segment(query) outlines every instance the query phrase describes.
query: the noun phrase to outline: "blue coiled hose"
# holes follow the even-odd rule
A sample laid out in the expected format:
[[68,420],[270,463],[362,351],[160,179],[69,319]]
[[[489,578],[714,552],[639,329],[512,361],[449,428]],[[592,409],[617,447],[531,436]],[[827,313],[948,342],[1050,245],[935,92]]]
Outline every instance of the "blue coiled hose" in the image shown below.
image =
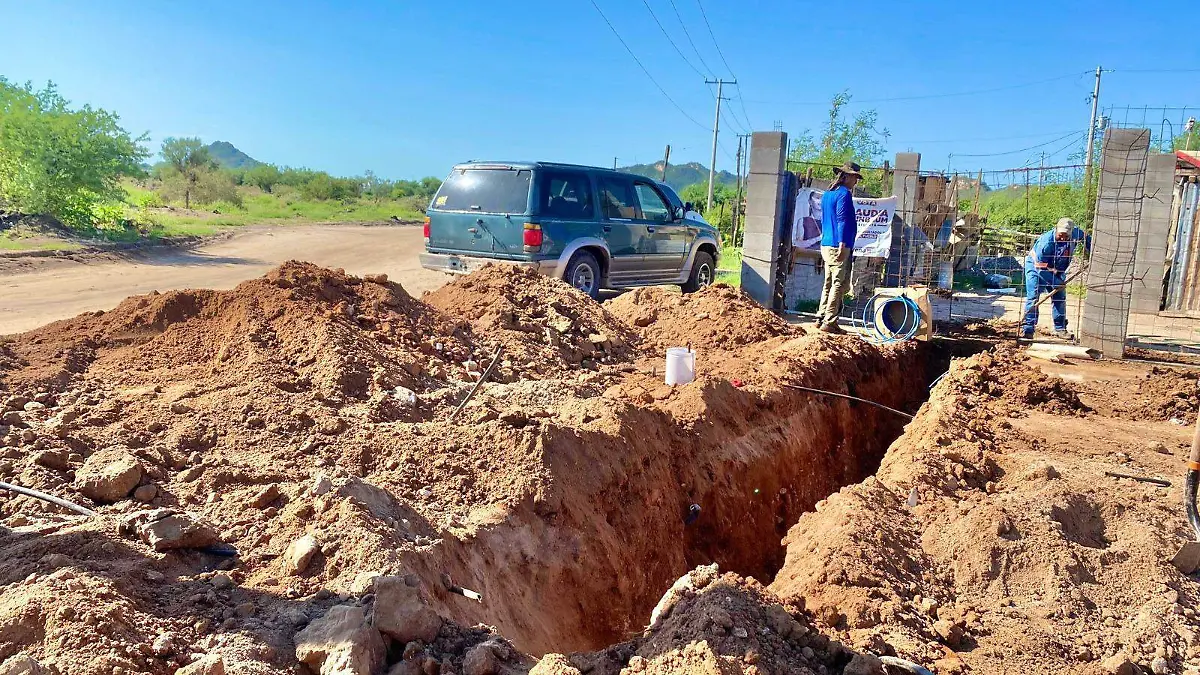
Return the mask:
[[[862,315],[862,323],[865,328],[864,339],[875,344],[890,344],[911,340],[917,333],[921,324],[921,312],[915,301],[906,296],[883,296],[877,293],[865,304]],[[882,301],[881,311],[876,311],[877,303]],[[881,316],[882,322],[875,321],[877,313]],[[892,312],[902,312],[899,316]]]

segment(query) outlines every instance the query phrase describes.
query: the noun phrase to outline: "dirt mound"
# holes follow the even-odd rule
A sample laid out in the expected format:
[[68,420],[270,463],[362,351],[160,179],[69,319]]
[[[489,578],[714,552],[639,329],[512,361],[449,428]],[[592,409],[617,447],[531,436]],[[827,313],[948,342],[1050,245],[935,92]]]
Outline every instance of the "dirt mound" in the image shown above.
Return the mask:
[[1114,413],[1124,418],[1166,421],[1174,419],[1190,425],[1194,424],[1197,410],[1200,405],[1200,391],[1198,387],[1200,371],[1160,366],[1153,366],[1133,391],[1127,391],[1120,402],[1114,407]]
[[8,372],[10,387],[36,382],[42,387],[60,386],[78,374],[130,384],[176,384],[182,381],[204,379],[271,384],[287,391],[314,391],[326,396],[367,397],[373,392],[402,386],[417,392],[469,377],[467,365],[473,356],[467,336],[456,332],[454,322],[410,297],[398,284],[388,283],[384,277],[367,281],[305,263],[289,262],[262,278],[246,282],[231,291],[176,291],[131,297],[110,312],[98,312],[55,323],[13,338],[10,348],[26,365]]
[[481,343],[491,350],[503,345],[505,362],[525,374],[555,376],[579,367],[590,368],[603,364],[624,362],[635,356],[636,335],[591,298],[562,282],[540,274],[533,270],[514,266],[489,264],[468,276],[461,277],[423,298],[429,305],[468,322]]
[[661,287],[652,287],[633,290],[606,302],[605,306],[612,314],[638,329],[648,346],[661,354],[669,347],[691,345],[696,348],[730,350],[781,336],[800,336],[805,334],[802,328],[790,324],[757,303],[740,291],[725,284],[716,284],[695,293],[683,294]]
[[1038,369],[1026,364],[1026,359],[1015,346],[1001,344],[991,351],[980,355],[974,360],[968,378],[970,387],[977,391],[999,399],[1006,403],[1013,414],[1018,415],[1030,408],[1061,415],[1084,415],[1091,409],[1080,400],[1078,388],[1060,378],[1045,374]]
[[[535,674],[554,675],[644,673],[651,675],[667,675],[737,673],[778,673],[782,675],[813,675],[817,673],[842,672],[853,659],[857,666],[879,662],[853,651],[821,634],[802,610],[784,607],[777,597],[753,579],[747,579],[732,573],[719,574],[714,566],[698,568],[679,580],[660,602],[646,636],[599,652],[545,656]],[[852,669],[845,672],[869,673],[874,671]]]

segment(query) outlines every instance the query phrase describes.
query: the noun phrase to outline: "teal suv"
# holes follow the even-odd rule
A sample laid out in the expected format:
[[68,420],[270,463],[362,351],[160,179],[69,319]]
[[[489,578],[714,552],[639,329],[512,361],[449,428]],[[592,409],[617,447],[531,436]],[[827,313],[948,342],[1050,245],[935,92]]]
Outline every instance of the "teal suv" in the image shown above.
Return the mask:
[[601,168],[541,162],[529,163],[472,162],[456,165],[432,201],[425,220],[424,231],[426,251],[420,257],[422,267],[463,275],[491,261],[525,266],[558,278],[595,298],[602,288],[623,288],[674,283],[691,292],[714,282],[720,250],[718,231],[693,211],[669,186],[644,177]]

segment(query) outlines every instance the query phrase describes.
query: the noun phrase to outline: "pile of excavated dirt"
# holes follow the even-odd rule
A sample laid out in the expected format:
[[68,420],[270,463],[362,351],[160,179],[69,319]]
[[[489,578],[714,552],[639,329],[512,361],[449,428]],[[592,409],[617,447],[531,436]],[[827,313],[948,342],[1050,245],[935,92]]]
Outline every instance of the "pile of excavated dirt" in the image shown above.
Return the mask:
[[[302,662],[314,673],[525,673],[534,662],[524,654],[591,649],[621,642],[640,628],[666,587],[694,565],[712,563],[766,580],[783,559],[777,542],[788,524],[830,491],[868,475],[901,423],[886,414],[780,389],[783,380],[858,391],[892,406],[910,406],[921,397],[922,382],[904,380],[901,358],[847,337],[776,338],[768,352],[739,354],[658,397],[628,396],[627,389],[662,380],[618,363],[643,357],[635,335],[598,305],[553,280],[488,269],[448,312],[408,296],[399,285],[290,262],[231,291],[183,291],[130,298],[112,311],[86,315],[11,337],[0,397],[0,479],[55,494],[101,513],[89,521],[43,501],[0,492],[0,588],[0,659],[33,659],[51,673],[203,673],[216,667],[200,655],[220,660],[228,672],[276,672]],[[486,355],[498,344],[540,353],[541,369],[527,361],[510,361],[453,420]],[[574,369],[562,350],[599,329],[627,340],[603,356],[618,368]],[[553,318],[573,320],[556,343],[513,327]],[[544,282],[542,308],[519,287]],[[517,323],[488,323],[508,306]],[[721,369],[752,375],[735,387]],[[702,516],[688,520],[691,504],[700,505]]]
[[447,314],[467,321],[488,349],[504,347],[504,362],[511,364],[524,375],[530,373],[555,376],[579,367],[590,368],[627,361],[635,352],[636,335],[585,294],[533,270],[501,265],[486,265],[473,274],[459,278],[424,297],[424,301]]
[[806,334],[802,328],[790,324],[755,302],[739,290],[724,284],[716,284],[695,293],[685,294],[662,287],[649,287],[630,291],[604,303],[609,312],[636,328],[649,347],[662,354],[667,348],[691,345],[708,349],[732,350],[781,336],[796,337]]
[[1133,391],[1126,391],[1114,408],[1114,413],[1127,419],[1167,421],[1174,419],[1189,425],[1195,424],[1196,410],[1200,404],[1200,390],[1198,386],[1200,370],[1155,366],[1146,373],[1141,381],[1135,383]]
[[[787,560],[769,588],[786,602],[803,601],[824,628],[851,646],[891,651],[944,673],[1192,673],[1200,664],[1200,620],[1195,613],[1200,587],[1170,563],[1180,545],[1193,537],[1183,514],[1181,485],[1164,488],[1106,476],[1104,471],[1174,479],[1183,466],[1170,450],[1185,446],[1189,431],[1169,423],[1144,421],[1137,424],[1096,412],[1080,418],[1074,408],[1023,409],[997,385],[1030,374],[1003,354],[985,354],[955,362],[918,417],[892,445],[876,476],[831,496],[791,528],[787,537]],[[1107,396],[1118,397],[1121,391],[1110,387]]]
[[971,385],[980,392],[999,399],[1008,406],[1011,414],[1019,415],[1026,410],[1035,409],[1058,414],[1084,415],[1092,410],[1079,397],[1079,389],[1061,378],[1049,375],[1030,365],[1016,346],[1003,344],[977,357],[982,367],[973,371]]

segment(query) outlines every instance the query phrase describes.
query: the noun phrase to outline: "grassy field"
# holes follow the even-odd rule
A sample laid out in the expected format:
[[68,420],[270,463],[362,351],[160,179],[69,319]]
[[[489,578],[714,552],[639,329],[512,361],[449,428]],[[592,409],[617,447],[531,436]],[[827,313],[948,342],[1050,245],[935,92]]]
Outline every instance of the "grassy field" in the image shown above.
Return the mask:
[[722,250],[720,259],[718,264],[717,277],[717,282],[726,283],[735,287],[740,287],[741,276],[742,248],[727,247]]

